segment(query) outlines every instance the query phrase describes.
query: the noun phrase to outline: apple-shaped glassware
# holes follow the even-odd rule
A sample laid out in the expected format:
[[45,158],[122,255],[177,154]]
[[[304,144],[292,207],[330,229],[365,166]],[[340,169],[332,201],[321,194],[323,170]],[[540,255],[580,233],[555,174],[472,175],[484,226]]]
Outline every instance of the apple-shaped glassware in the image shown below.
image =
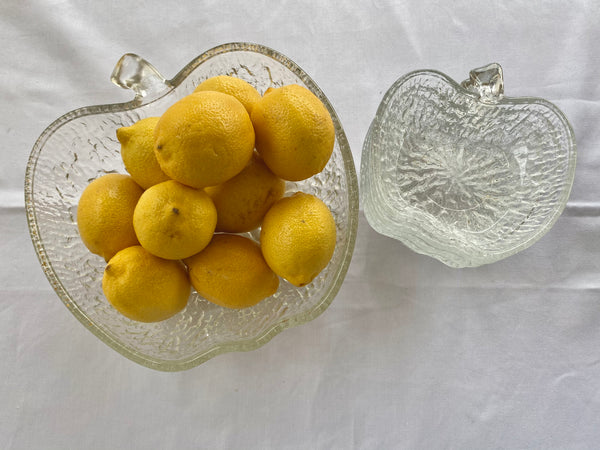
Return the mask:
[[[355,242],[358,219],[358,185],[351,152],[345,134],[333,107],[313,80],[292,61],[280,53],[260,45],[247,43],[230,43],[213,48],[192,61],[171,80],[167,80],[151,65],[137,55],[126,54],[118,62],[111,78],[117,85],[134,90],[136,96],[131,102],[85,107],[65,114],[49,126],[35,143],[28,162],[25,180],[25,201],[30,234],[43,269],[53,288],[67,307],[84,326],[111,347],[137,363],[159,370],[174,371],[188,369],[224,352],[252,350],[266,343],[284,329],[312,320],[327,308],[339,290],[348,268]],[[333,213],[337,227],[337,239],[335,252],[329,264],[313,282],[300,289],[282,280],[277,294],[248,309],[232,310],[214,305],[193,293],[184,311],[163,322],[149,324],[130,321],[111,307],[102,293],[101,280],[106,261],[86,250],[79,236],[76,223],[77,200],[90,181],[106,173],[126,173],[120,157],[120,145],[116,138],[116,129],[146,117],[160,115],[177,100],[191,93],[200,82],[221,73],[245,79],[262,93],[268,88],[294,83],[307,87],[324,103],[333,119],[336,137],[333,155],[323,172],[302,182],[287,184],[288,192],[299,190],[316,195],[326,203]],[[257,240],[258,231],[248,235]]]
[[416,252],[431,256],[452,267],[471,267],[494,262],[514,254],[532,245],[552,227],[566,205],[574,178],[576,159],[576,146],[572,129],[562,112],[547,100],[529,97],[515,98],[505,97],[501,65],[494,63],[470,72],[470,78],[459,85],[443,73],[429,70],[411,72],[397,80],[385,94],[364,142],[361,164],[361,201],[367,221],[379,233],[399,240]]

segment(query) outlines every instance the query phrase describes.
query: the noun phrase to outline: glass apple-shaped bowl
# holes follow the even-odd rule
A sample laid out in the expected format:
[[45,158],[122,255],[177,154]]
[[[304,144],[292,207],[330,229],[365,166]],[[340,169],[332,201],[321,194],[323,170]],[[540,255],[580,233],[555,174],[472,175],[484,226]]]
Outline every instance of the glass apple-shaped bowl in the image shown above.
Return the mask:
[[529,97],[515,98],[504,97],[502,69],[497,63],[471,71],[470,78],[459,85],[441,72],[427,70],[408,73],[394,83],[384,96],[364,143],[361,163],[361,200],[367,221],[379,233],[399,240],[416,252],[431,256],[452,267],[471,267],[494,262],[514,254],[532,245],[552,227],[566,205],[574,178],[576,159],[576,147],[573,132],[566,118],[556,106],[542,99]]
[[[312,320],[328,307],[342,284],[353,252],[358,220],[358,185],[352,156],[344,131],[332,106],[314,81],[290,59],[273,50],[256,44],[230,43],[213,48],[192,61],[171,80],[165,80],[154,67],[136,55],[126,54],[118,62],[112,75],[112,82],[135,91],[135,98],[127,103],[85,107],[65,114],[49,126],[35,143],[28,162],[25,181],[26,210],[31,237],[42,267],[53,288],[67,307],[84,326],[112,348],[139,364],[159,370],[174,371],[189,369],[223,352],[252,350],[266,343],[284,329]],[[287,184],[288,191],[302,190],[318,196],[330,207],[337,225],[336,249],[330,263],[313,282],[300,289],[282,280],[277,293],[252,307],[239,310],[226,309],[208,302],[193,292],[186,309],[166,321],[150,324],[131,321],[112,308],[103,295],[101,284],[105,261],[87,250],[79,236],[76,223],[76,213],[79,196],[90,181],[106,173],[126,173],[120,157],[120,146],[115,134],[117,128],[130,125],[142,118],[161,115],[175,101],[190,93],[204,79],[221,74],[229,74],[246,80],[262,93],[269,87],[295,83],[305,86],[320,98],[331,114],[335,127],[336,138],[333,154],[323,172],[302,182]]]

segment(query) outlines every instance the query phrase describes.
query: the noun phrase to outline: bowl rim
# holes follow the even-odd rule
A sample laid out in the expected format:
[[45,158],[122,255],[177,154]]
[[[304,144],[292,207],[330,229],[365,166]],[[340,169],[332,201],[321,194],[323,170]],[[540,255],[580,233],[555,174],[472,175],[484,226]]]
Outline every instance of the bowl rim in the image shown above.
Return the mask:
[[249,351],[256,349],[264,345],[281,332],[288,328],[306,323],[318,317],[331,303],[341,287],[351,261],[357,235],[359,207],[358,182],[351,150],[340,121],[332,105],[321,90],[308,74],[289,58],[281,53],[263,45],[247,42],[231,42],[216,46],[199,55],[186,65],[171,80],[165,80],[168,87],[158,98],[162,97],[178,87],[194,69],[206,61],[223,53],[242,52],[258,53],[268,57],[283,65],[301,79],[304,84],[320,98],[330,113],[334,124],[336,137],[342,157],[348,187],[347,196],[348,237],[342,250],[343,256],[329,287],[318,304],[311,309],[275,323],[258,337],[215,345],[202,353],[179,360],[163,360],[146,355],[120,343],[87,316],[72,299],[53,269],[51,261],[43,244],[37,222],[36,206],[34,196],[35,172],[40,154],[48,138],[60,127],[70,121],[84,116],[131,110],[142,106],[138,98],[126,102],[82,107],[63,114],[49,125],[41,134],[36,141],[29,156],[25,172],[24,189],[27,222],[32,242],[41,266],[52,287],[66,307],[86,328],[107,345],[127,358],[143,366],[161,371],[172,372],[191,369],[223,353]]
[[[367,221],[378,233],[398,240],[417,253],[432,257],[453,268],[475,267],[496,262],[523,251],[537,242],[552,228],[565,209],[573,187],[577,162],[577,146],[573,128],[564,113],[553,103],[543,98],[532,96],[513,97],[502,95],[493,102],[488,102],[481,99],[473,92],[469,90],[441,71],[430,69],[422,69],[409,72],[400,77],[388,88],[377,108],[375,116],[370,125],[362,148],[360,190],[361,201]],[[413,227],[406,227],[405,230],[411,230],[401,237],[381,228],[374,219],[372,211],[375,208],[369,196],[365,195],[369,172],[367,164],[371,164],[368,156],[371,152],[372,136],[376,129],[381,128],[380,120],[390,100],[400,87],[412,78],[422,76],[436,78],[445,82],[456,91],[471,98],[480,103],[489,107],[520,104],[534,104],[541,105],[549,109],[561,122],[567,134],[568,145],[565,149],[568,153],[568,169],[565,177],[566,183],[561,195],[552,214],[538,230],[526,240],[504,251],[496,252],[485,258],[480,255],[468,255],[461,249],[450,251],[445,244],[443,254],[432,254],[415,243],[424,239],[420,236],[414,236]],[[443,255],[461,255],[460,263]],[[430,247],[433,240],[426,237],[426,241]],[[387,209],[385,202],[377,208]]]

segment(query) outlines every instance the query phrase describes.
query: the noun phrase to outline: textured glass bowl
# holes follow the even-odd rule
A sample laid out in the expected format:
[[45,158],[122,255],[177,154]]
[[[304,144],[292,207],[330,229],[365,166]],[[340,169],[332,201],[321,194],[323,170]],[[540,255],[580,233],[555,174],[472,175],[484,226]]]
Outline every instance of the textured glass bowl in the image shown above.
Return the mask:
[[[25,181],[25,196],[28,222],[34,246],[46,276],[64,304],[89,330],[111,347],[137,363],[159,370],[172,371],[188,369],[224,352],[252,350],[262,345],[286,328],[312,320],[327,308],[338,291],[346,273],[354,247],[358,216],[358,186],[351,152],[345,135],[334,109],[314,81],[292,61],[277,52],[259,45],[243,43],[231,43],[211,49],[191,62],[171,80],[166,80],[147,62],[133,54],[124,55],[113,71],[112,82],[135,91],[135,99],[127,103],[86,107],[67,113],[49,126],[35,143],[28,163]],[[148,324],[131,321],[118,313],[108,303],[102,293],[101,280],[105,264],[103,259],[90,253],[81,242],[76,225],[76,208],[80,194],[90,181],[106,173],[125,173],[115,132],[118,127],[127,126],[144,117],[160,115],[175,101],[192,92],[197,84],[206,78],[221,74],[231,74],[246,80],[262,93],[269,87],[295,83],[306,86],[322,100],[333,118],[336,135],[335,147],[330,161],[322,173],[302,182],[288,184],[288,191],[302,190],[317,195],[330,207],[337,225],[337,244],[331,263],[312,283],[302,288],[297,288],[282,280],[278,293],[253,307],[240,310],[229,310],[208,302],[194,293],[184,311],[163,322]]]
[[379,233],[399,240],[416,252],[431,256],[452,267],[478,266],[500,260],[528,247],[542,237],[554,224],[566,205],[574,178],[576,155],[574,135],[566,118],[553,104],[538,98],[511,98],[503,96],[503,80],[501,67],[495,63],[472,71],[468,80],[459,85],[442,73],[434,71],[420,71],[409,73],[395,82],[384,96],[364,143],[361,168],[361,200],[368,223]]

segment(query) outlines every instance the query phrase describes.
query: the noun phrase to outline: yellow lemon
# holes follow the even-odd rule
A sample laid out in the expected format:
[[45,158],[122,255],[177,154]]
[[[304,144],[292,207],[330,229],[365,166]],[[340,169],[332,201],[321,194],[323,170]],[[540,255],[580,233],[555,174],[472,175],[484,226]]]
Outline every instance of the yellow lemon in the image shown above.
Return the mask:
[[121,249],[138,244],[132,221],[134,210],[143,190],[130,176],[121,174],[107,174],[91,182],[84,190],[79,201],[77,211],[77,223],[79,232],[83,242],[90,251],[103,257],[107,261]]
[[251,85],[242,79],[226,75],[220,75],[209,78],[198,85],[194,92],[207,91],[216,91],[231,95],[238,99],[244,106],[250,115],[253,106],[261,97],[260,93]]
[[156,322],[168,319],[185,308],[191,291],[191,287],[185,266],[179,261],[166,260],[152,255],[140,246],[132,246],[119,251],[108,263],[104,271],[102,282],[103,292],[110,303],[122,314],[130,319],[142,322]]
[[181,259],[191,256],[204,248],[210,241],[214,232],[217,218],[215,206],[209,196],[203,191],[186,186],[173,180],[169,180],[153,186],[145,191],[140,198],[133,214],[133,226],[140,243],[146,250],[155,255],[167,259]]
[[334,252],[336,241],[336,225],[333,217],[327,206],[314,195],[298,192],[290,197],[283,198],[274,204],[263,219],[260,237],[262,252],[267,263],[275,273],[296,286],[304,286],[310,282],[326,267]]
[[126,170],[132,177],[142,188],[146,189],[155,184],[169,179],[169,177],[162,171],[154,153],[154,129],[160,117],[150,117],[139,120],[131,126],[118,128],[116,134],[121,146],[121,154]]
[[209,245],[201,252],[185,260],[188,266],[191,282],[196,291],[206,299],[218,305],[233,309],[249,307],[274,294],[278,290],[279,278],[267,265],[261,253],[260,246],[250,239],[239,235],[216,234]]
[[321,101],[309,90],[298,85],[288,85],[278,88],[270,89],[253,107],[251,117],[255,130],[256,148],[269,168],[279,177],[291,181],[301,181],[322,171],[327,163],[333,151],[335,140],[335,132],[333,122],[328,111]]
[[155,129],[155,153],[161,168],[169,177],[191,187],[200,188],[219,184],[236,175],[243,169],[252,156],[255,138],[252,123],[244,106],[234,96],[214,91],[201,91],[189,95],[180,100],[167,109],[158,122]]
[[205,192],[212,198],[217,210],[217,222],[216,231],[238,233],[250,231],[258,227],[269,208],[284,195],[285,187],[285,182],[270,171],[256,152],[246,167],[236,176],[218,186],[204,188]]

